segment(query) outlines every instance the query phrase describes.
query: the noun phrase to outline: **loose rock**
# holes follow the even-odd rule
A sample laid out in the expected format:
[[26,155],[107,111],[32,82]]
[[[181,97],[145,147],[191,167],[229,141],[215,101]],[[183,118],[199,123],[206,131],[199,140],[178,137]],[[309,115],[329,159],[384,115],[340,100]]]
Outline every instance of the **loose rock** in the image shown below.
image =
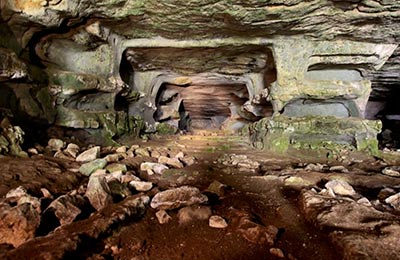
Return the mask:
[[348,169],[343,166],[339,165],[340,166],[333,166],[328,169],[332,172],[338,172],[347,173],[348,171]]
[[5,243],[11,244],[15,247],[17,247],[29,239],[34,238],[36,230],[39,226],[40,222],[40,214],[36,211],[32,205],[28,203],[23,203],[25,204],[18,205],[12,208],[6,205],[0,205],[0,244]]
[[111,191],[106,181],[105,175],[101,174],[95,174],[90,177],[85,195],[89,200],[91,204],[95,209],[99,210],[106,206],[107,205],[113,202],[113,197],[112,199]]
[[190,205],[203,203],[208,201],[208,197],[200,193],[199,188],[187,186],[182,186],[182,187],[171,189],[157,193],[153,198],[150,204],[152,208],[159,209],[174,209],[179,208],[183,206],[190,206]]
[[386,175],[394,177],[400,177],[400,172],[391,167],[387,167],[383,169],[382,172],[385,176]]
[[215,228],[220,228],[222,229],[227,227],[228,225],[226,221],[222,217],[215,215],[214,215],[209,218],[209,226]]
[[58,139],[53,138],[48,141],[48,148],[52,151],[59,151],[63,148],[65,147],[65,142],[63,140],[59,139]]
[[63,195],[59,197],[50,204],[43,213],[44,219],[48,218],[52,218],[53,215],[58,219],[61,225],[69,224],[75,220],[78,215],[82,212],[81,210],[86,204],[86,200],[80,195],[70,195],[66,194],[68,195]]
[[391,196],[386,199],[385,200],[386,203],[391,205],[394,208],[398,210],[400,210],[400,193],[398,193],[396,194]]
[[77,162],[88,162],[92,161],[96,159],[100,156],[100,146],[96,146],[92,148],[85,151],[77,156],[76,159]]
[[162,224],[168,223],[168,222],[173,219],[172,218],[165,210],[160,210],[156,212],[156,216],[158,220],[159,223]]
[[351,197],[357,194],[351,185],[344,181],[340,180],[332,180],[325,184],[325,186],[328,190],[329,194],[333,197],[335,197],[335,195],[345,196],[349,196]]
[[165,170],[169,169],[168,167],[162,164],[158,163],[145,162],[141,164],[140,169],[142,171],[146,171],[148,175],[153,175],[154,173],[158,174],[162,174]]
[[205,220],[209,219],[212,214],[211,208],[206,206],[193,205],[195,206],[190,206],[182,208],[178,211],[178,215],[179,223],[182,224],[186,224],[194,220]]
[[90,162],[83,164],[79,169],[79,171],[83,174],[87,176],[89,176],[97,170],[99,169],[103,169],[107,164],[107,161],[104,159],[97,159]]
[[134,181],[129,182],[129,185],[133,187],[136,191],[148,191],[153,187],[153,183],[152,182],[138,181],[132,180]]
[[80,147],[78,145],[71,143],[70,144],[69,143],[64,151],[65,154],[70,156],[74,158],[76,158],[78,153],[79,153],[80,149]]
[[269,253],[270,251],[270,254],[280,258],[284,258],[285,256],[282,250],[278,248],[270,248]]
[[106,170],[110,172],[110,173],[118,171],[124,172],[123,173],[127,171],[127,168],[125,164],[116,163],[112,163],[112,164],[107,165]]
[[158,162],[162,164],[165,164],[174,168],[183,168],[184,166],[180,161],[178,158],[169,158],[165,156],[161,156],[158,158]]

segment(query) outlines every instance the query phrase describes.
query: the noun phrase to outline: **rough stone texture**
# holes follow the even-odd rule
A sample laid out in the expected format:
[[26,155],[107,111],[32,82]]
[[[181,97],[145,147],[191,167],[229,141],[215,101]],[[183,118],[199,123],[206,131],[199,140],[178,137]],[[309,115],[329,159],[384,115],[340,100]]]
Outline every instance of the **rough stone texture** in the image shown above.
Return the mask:
[[311,191],[303,191],[301,195],[301,203],[303,211],[307,220],[330,233],[329,235],[335,244],[342,248],[345,259],[399,259],[396,249],[399,245],[398,233],[400,228],[398,224],[399,217],[386,212],[382,212],[377,210],[371,206],[357,203],[351,200],[339,200]]
[[132,196],[118,204],[109,206],[101,211],[95,213],[88,218],[66,225],[43,237],[38,237],[27,242],[15,249],[8,252],[7,259],[25,259],[29,258],[33,255],[38,259],[62,259],[68,257],[68,254],[75,251],[80,246],[87,246],[88,242],[98,239],[117,227],[124,224],[125,221],[132,221],[132,219],[141,217],[145,211],[145,207],[149,201],[149,197],[145,196]]
[[192,206],[188,207],[185,207],[180,209],[177,214],[179,221],[180,224],[186,224],[192,222],[190,221],[199,220],[208,220],[212,214],[211,208],[206,206]]
[[376,155],[378,148],[378,144],[376,137],[381,128],[381,123],[378,121],[371,121],[353,118],[339,119],[335,117],[320,117],[312,116],[297,118],[291,118],[284,116],[278,116],[271,119],[263,119],[249,126],[247,130],[254,146],[258,148],[265,149],[271,148],[284,153],[289,147],[300,148],[323,149],[336,151],[339,147],[366,151]]
[[[144,1],[140,0],[96,1],[26,1],[2,1],[0,28],[2,33],[0,57],[6,57],[1,63],[0,81],[6,82],[2,89],[18,100],[17,105],[10,105],[8,99],[0,103],[14,114],[27,115],[66,127],[84,129],[95,137],[99,137],[112,144],[114,138],[129,133],[136,136],[145,131],[166,130],[171,133],[197,125],[210,127],[214,125],[236,131],[246,124],[271,115],[283,113],[292,117],[315,116],[338,116],[348,123],[347,117],[363,117],[372,85],[375,95],[397,87],[399,62],[398,49],[400,22],[399,14],[400,6],[397,0],[341,1],[332,0],[310,1],[291,0],[231,1]],[[175,94],[159,95],[166,83],[200,90],[200,92],[238,84],[247,93],[221,95],[214,91],[213,99],[224,97],[211,106],[205,101],[199,105],[204,112],[212,111],[211,121],[191,120],[200,115],[192,106],[197,104],[181,92],[183,98],[168,102]],[[28,79],[24,62],[32,65],[29,71],[32,79]],[[169,120],[167,128],[157,123]],[[389,63],[379,70],[389,58]],[[23,82],[15,83],[16,77]],[[181,107],[186,101],[187,109]]]
[[113,199],[110,188],[107,183],[106,181],[105,174],[95,174],[90,177],[85,195],[89,200],[91,204],[95,209],[99,210],[112,203]]
[[183,206],[189,206],[194,204],[198,204],[206,202],[208,198],[200,192],[198,188],[187,186],[182,186],[182,187],[171,189],[157,193],[153,198],[150,204],[152,208],[159,209],[174,209],[179,208]]
[[83,174],[87,176],[89,176],[97,170],[102,169],[107,165],[107,161],[104,159],[97,159],[92,161],[81,165],[81,166],[79,169],[79,171]]
[[83,152],[76,157],[76,161],[79,162],[89,162],[94,160],[98,158],[100,154],[100,146],[96,146],[96,147],[91,148]]
[[59,197],[55,200],[50,203],[50,204],[43,213],[44,218],[50,218],[54,216],[58,219],[61,225],[72,223],[76,218],[82,211],[81,209],[85,206],[87,206],[84,198],[80,195],[70,195],[66,194],[68,195],[63,195]]
[[15,247],[17,247],[26,241],[34,237],[36,230],[39,226],[40,222],[40,216],[38,212],[34,209],[32,205],[28,203],[24,203],[20,205],[13,207],[2,203],[0,206],[0,243],[7,243],[11,244]]

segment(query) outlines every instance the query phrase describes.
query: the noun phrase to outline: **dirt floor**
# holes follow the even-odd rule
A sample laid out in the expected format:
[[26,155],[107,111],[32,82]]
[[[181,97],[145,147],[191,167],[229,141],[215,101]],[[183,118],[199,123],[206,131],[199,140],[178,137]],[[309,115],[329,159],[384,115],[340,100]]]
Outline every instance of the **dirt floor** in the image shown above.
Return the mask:
[[[242,259],[374,259],[353,257],[363,254],[354,253],[344,244],[333,239],[334,232],[348,232],[349,229],[340,229],[324,224],[319,216],[304,205],[304,191],[322,191],[325,183],[332,179],[344,179],[354,187],[358,195],[353,200],[365,197],[371,201],[376,199],[381,190],[388,187],[398,192],[400,187],[400,178],[381,174],[382,168],[392,165],[398,165],[396,160],[389,161],[357,154],[346,154],[339,158],[328,159],[323,155],[290,153],[284,156],[265,151],[254,150],[239,136],[221,136],[216,133],[199,133],[194,135],[155,137],[147,141],[123,140],[127,146],[136,145],[152,151],[167,151],[171,155],[180,152],[196,158],[195,163],[189,166],[168,170],[161,175],[157,174],[150,175],[140,169],[141,162],[156,162],[156,158],[144,156],[126,156],[118,161],[127,166],[128,170],[141,179],[153,183],[154,187],[146,192],[134,192],[124,200],[120,199],[110,206],[98,211],[88,206],[83,214],[71,223],[60,226],[54,230],[57,225],[44,221],[43,213],[40,225],[33,236],[17,246],[5,243],[0,246],[0,256],[5,259],[225,259],[231,260]],[[6,157],[0,158],[0,194],[3,198],[8,191],[22,185],[31,195],[41,199],[41,212],[43,212],[52,200],[64,194],[81,193],[89,179],[76,171],[82,163],[69,159],[52,157],[50,152],[24,159]],[[161,191],[180,186],[196,186],[209,200],[200,207],[206,207],[213,214],[221,217],[228,223],[226,228],[214,228],[209,226],[209,217],[193,216],[184,222],[180,216],[180,208],[166,210],[171,219],[168,223],[160,224],[156,216],[157,210],[137,200],[141,196],[146,195],[152,198]],[[396,209],[383,205],[381,211],[391,216],[391,224],[399,224],[399,215]],[[46,188],[52,195],[52,199],[44,199],[40,188]],[[356,224],[350,234],[369,234],[363,229],[358,230]],[[309,163],[324,165],[318,170],[305,168]],[[331,166],[344,165],[346,170],[330,170]],[[220,184],[218,192],[210,188],[211,182]],[[102,156],[106,155],[113,148],[102,148]],[[340,197],[337,201],[346,200]]]

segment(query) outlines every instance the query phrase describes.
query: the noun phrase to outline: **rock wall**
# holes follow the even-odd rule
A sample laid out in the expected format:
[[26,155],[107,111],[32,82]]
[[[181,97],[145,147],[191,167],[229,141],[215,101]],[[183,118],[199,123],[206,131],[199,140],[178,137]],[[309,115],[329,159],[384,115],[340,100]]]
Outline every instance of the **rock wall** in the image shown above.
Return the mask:
[[[225,86],[223,102],[214,105],[222,109],[209,109],[211,118],[216,118],[218,127],[234,130],[264,118],[279,125],[282,117],[293,118],[293,122],[331,119],[352,128],[356,122],[375,123],[361,120],[365,116],[371,89],[373,95],[397,84],[400,75],[395,72],[400,62],[395,51],[398,45],[400,28],[400,5],[397,0],[377,1],[335,1],[331,0],[307,1],[288,0],[238,1],[159,1],[117,0],[88,1],[84,0],[35,1],[1,0],[0,43],[1,70],[0,77],[1,91],[11,98],[0,98],[0,105],[11,114],[65,127],[84,130],[110,140],[127,133],[152,132],[161,124],[190,130],[191,119],[199,115],[183,108],[193,106],[196,94],[190,95],[190,88],[205,92]],[[202,102],[199,109],[213,106],[214,101]],[[367,134],[369,140],[380,131],[375,128]],[[231,87],[236,84],[243,86],[239,92]],[[368,149],[376,150],[376,142],[369,142],[372,146]],[[295,129],[290,120],[284,124]],[[390,63],[380,71],[388,59]],[[263,130],[267,136],[272,132]],[[350,140],[360,140],[353,136]],[[346,141],[353,146],[353,141]]]

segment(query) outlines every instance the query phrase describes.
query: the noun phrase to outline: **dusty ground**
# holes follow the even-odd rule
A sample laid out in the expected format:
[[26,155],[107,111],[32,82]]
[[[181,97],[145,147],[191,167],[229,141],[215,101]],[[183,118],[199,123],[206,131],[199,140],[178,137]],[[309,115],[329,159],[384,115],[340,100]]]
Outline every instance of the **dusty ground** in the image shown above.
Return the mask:
[[[36,238],[28,240],[17,248],[3,244],[0,248],[2,258],[17,259],[212,259],[369,259],[368,250],[356,246],[357,252],[336,234],[370,234],[357,223],[349,223],[355,228],[335,228],[331,219],[325,220],[317,214],[336,203],[349,202],[346,198],[326,198],[330,204],[324,204],[324,208],[306,206],[305,191],[321,191],[328,180],[335,179],[347,180],[358,193],[354,201],[364,196],[370,201],[376,200],[381,190],[389,187],[398,193],[400,186],[400,178],[380,174],[383,168],[398,163],[393,159],[389,163],[376,158],[347,153],[339,160],[327,160],[325,156],[309,154],[280,156],[269,152],[254,150],[238,137],[218,136],[214,133],[198,133],[194,135],[155,138],[146,142],[125,140],[127,145],[138,144],[153,151],[162,148],[174,153],[181,151],[196,158],[196,164],[180,169],[171,169],[161,175],[150,175],[140,170],[140,162],[155,161],[155,158],[137,156],[119,161],[143,180],[151,181],[156,186],[148,192],[139,193],[96,213],[94,209],[84,216],[47,234],[46,223],[41,223],[41,228],[36,233]],[[85,185],[88,178],[74,171],[80,164],[74,161],[38,155],[27,159],[5,157],[0,159],[0,195],[4,196],[8,191],[21,185],[32,195],[41,198],[40,189],[46,187],[55,198]],[[219,215],[227,221],[228,227],[220,229],[209,227],[208,219],[200,220],[195,219],[183,224],[179,222],[178,209],[168,210],[172,220],[165,224],[160,224],[155,216],[156,210],[134,200],[143,195],[153,196],[159,191],[185,185],[198,187],[210,200],[205,206],[210,207],[213,215]],[[400,216],[396,210],[386,205],[373,205],[387,215],[385,227],[398,225]],[[260,163],[256,168],[231,165],[228,158],[233,154],[246,155],[250,162]],[[214,181],[224,184],[223,194],[208,193],[207,188]],[[310,162],[325,164],[325,168],[318,171],[304,169]],[[345,164],[347,172],[330,171],[329,166]],[[271,228],[276,228],[276,236],[271,236]],[[360,223],[370,223],[370,219],[361,219]],[[43,209],[50,203],[43,201]],[[391,241],[396,247],[400,241]],[[394,254],[394,259],[400,259],[400,255]]]

